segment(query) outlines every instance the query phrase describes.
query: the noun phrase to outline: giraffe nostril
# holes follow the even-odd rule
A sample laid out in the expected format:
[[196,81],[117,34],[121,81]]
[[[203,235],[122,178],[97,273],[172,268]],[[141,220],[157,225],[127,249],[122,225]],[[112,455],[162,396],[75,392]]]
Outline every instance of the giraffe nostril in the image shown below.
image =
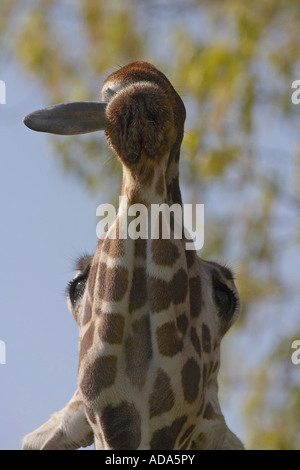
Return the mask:
[[140,154],[138,153],[131,153],[126,155],[126,160],[132,163],[134,163],[138,161],[140,157]]

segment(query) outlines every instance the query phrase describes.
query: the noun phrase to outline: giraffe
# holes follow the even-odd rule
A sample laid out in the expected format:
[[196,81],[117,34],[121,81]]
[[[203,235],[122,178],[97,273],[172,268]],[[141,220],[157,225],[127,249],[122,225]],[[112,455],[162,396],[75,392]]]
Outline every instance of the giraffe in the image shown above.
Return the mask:
[[52,416],[48,422],[24,438],[23,448],[63,449],[76,448],[94,442],[96,449],[108,450],[163,449],[243,449],[243,444],[227,426],[219,403],[217,378],[220,365],[220,344],[223,336],[239,316],[239,298],[232,272],[227,267],[199,258],[194,250],[185,250],[185,236],[175,237],[174,220],[171,216],[171,230],[169,239],[162,237],[162,217],[158,218],[159,238],[124,238],[120,236],[121,228],[129,215],[130,207],[138,203],[150,210],[152,204],[183,205],[179,183],[179,158],[186,114],[183,102],[165,75],[150,63],[139,61],[123,67],[109,76],[103,84],[100,103],[80,102],[61,104],[32,113],[25,118],[24,123],[33,130],[69,135],[104,130],[109,144],[123,166],[122,198],[115,221],[102,235],[93,256],[84,258],[79,262],[77,274],[69,286],[69,307],[79,327],[79,347],[78,388],[67,406]]

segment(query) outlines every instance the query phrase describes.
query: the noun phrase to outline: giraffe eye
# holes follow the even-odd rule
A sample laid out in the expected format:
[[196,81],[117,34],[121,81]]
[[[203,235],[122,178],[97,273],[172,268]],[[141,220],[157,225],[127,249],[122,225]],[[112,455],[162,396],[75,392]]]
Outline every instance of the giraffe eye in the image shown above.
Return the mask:
[[218,314],[222,318],[227,321],[229,321],[236,309],[237,304],[237,300],[235,294],[224,284],[218,281],[215,286],[214,293],[214,298],[219,310]]
[[88,275],[81,275],[72,280],[69,284],[69,296],[73,307],[82,296],[84,292],[86,284],[87,276]]
[[89,274],[92,258],[91,256],[86,255],[81,257],[78,261],[77,267],[79,274],[69,282],[67,289],[67,294],[73,306],[74,307],[79,299],[83,296],[85,290],[86,284]]

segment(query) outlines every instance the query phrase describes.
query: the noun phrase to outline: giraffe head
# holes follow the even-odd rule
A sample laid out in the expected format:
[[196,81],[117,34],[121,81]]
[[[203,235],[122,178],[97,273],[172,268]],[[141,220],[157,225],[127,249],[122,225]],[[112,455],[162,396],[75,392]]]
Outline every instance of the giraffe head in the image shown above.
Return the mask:
[[181,203],[181,199],[178,181],[178,164],[186,114],[183,102],[167,78],[151,64],[140,61],[128,65],[113,73],[105,80],[101,94],[102,102],[75,102],[60,104],[36,111],[26,116],[24,123],[30,128],[37,131],[63,135],[75,135],[104,130],[109,144],[121,161],[124,171],[132,175],[131,184],[133,192],[153,180],[153,174],[159,175],[157,179],[157,192],[164,192],[167,200],[171,203],[176,202]]
[[[116,220],[100,239],[94,256],[81,261],[78,274],[69,287],[69,304],[80,331],[80,352],[78,381],[89,421],[93,429],[97,448],[116,449],[241,448],[242,444],[227,427],[219,405],[217,379],[220,363],[220,344],[223,336],[237,318],[239,311],[239,299],[231,270],[220,265],[200,259],[194,251],[185,251],[185,239],[176,239],[173,232],[170,239],[111,239],[110,234],[113,228],[118,235],[119,225],[127,210],[120,206]],[[182,204],[177,171],[185,118],[185,109],[181,99],[165,76],[153,66],[145,62],[135,62],[111,74],[103,84],[100,103],[68,103],[37,111],[25,118],[25,124],[35,130],[60,134],[74,134],[105,130],[107,140],[124,167],[122,193],[131,202]]]
[[183,133],[186,114],[184,104],[167,78],[152,65],[146,62],[135,62],[124,67],[107,78],[103,85],[101,97],[107,104],[106,115],[109,122],[105,131],[109,143],[120,159],[127,173],[131,173],[133,190],[143,190],[153,179],[156,174],[156,188],[159,193],[165,192],[165,198],[170,202],[181,202],[178,180],[178,162]]

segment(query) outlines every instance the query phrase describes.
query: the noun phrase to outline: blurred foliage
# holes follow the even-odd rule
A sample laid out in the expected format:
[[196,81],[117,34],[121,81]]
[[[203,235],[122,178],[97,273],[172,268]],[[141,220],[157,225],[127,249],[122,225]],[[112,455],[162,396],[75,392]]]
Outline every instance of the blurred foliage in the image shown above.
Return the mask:
[[[299,430],[300,414],[300,395],[299,393],[300,381],[299,373],[296,379],[294,371],[295,367],[290,360],[291,350],[287,345],[286,341],[281,341],[273,354],[256,370],[250,376],[253,392],[245,405],[245,410],[248,417],[248,424],[255,432],[252,433],[249,445],[252,449],[281,450],[300,449],[300,434]],[[300,333],[300,329],[298,327],[298,338]]]
[[[170,79],[186,102],[188,115],[181,162],[182,186],[191,202],[205,202],[206,242],[200,256],[222,260],[233,259],[243,306],[242,319],[234,335],[246,335],[255,350],[258,342],[264,342],[266,330],[273,335],[271,351],[259,361],[255,371],[244,378],[247,391],[242,414],[247,432],[246,447],[272,449],[294,449],[300,446],[300,391],[294,379],[299,369],[291,364],[289,346],[300,333],[293,325],[291,309],[299,300],[299,274],[297,280],[293,271],[287,279],[281,270],[289,250],[299,249],[299,219],[300,207],[299,150],[276,148],[278,134],[267,127],[276,122],[289,127],[294,134],[299,131],[299,112],[290,100],[290,86],[300,72],[300,4],[291,0],[254,0],[250,3],[237,0],[114,0],[79,0],[60,2],[53,0],[2,0],[0,6],[0,44],[4,60],[14,60],[24,72],[37,81],[46,94],[46,102],[40,106],[63,101],[98,99],[103,78],[118,67],[135,60],[147,60],[157,65]],[[71,172],[92,191],[107,190],[113,197],[120,182],[120,166],[111,156],[104,139],[92,135],[72,138],[57,137],[52,141],[60,163],[66,171]],[[272,320],[263,312],[267,304],[272,305],[273,314]],[[100,162],[99,153],[106,155]]]

